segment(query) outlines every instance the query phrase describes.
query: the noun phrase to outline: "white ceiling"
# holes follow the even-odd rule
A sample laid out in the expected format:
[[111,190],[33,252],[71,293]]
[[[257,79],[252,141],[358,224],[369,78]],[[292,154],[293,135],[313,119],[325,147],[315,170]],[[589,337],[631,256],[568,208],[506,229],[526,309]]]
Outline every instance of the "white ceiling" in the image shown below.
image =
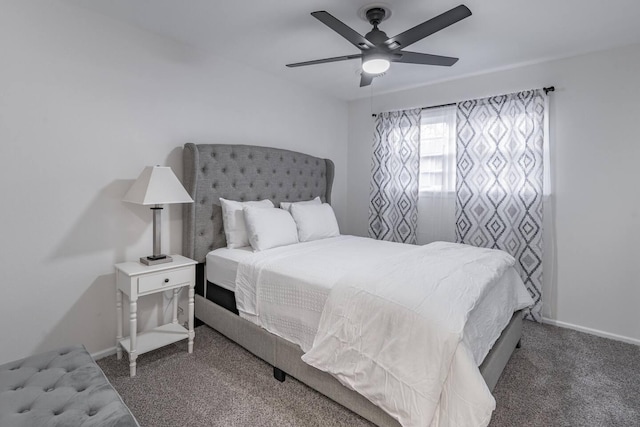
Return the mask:
[[188,0],[66,0],[169,37],[204,51],[250,65],[260,70],[340,98],[350,100],[379,93],[397,90],[523,63],[568,56],[640,42],[640,0],[464,0],[474,15],[410,46],[412,51],[460,57],[460,61],[451,68],[395,63],[385,76],[376,79],[370,88],[359,88],[360,62],[356,60],[289,69],[284,64],[360,52],[355,47],[310,15],[312,11],[324,9],[363,35],[370,30],[370,25],[358,16],[358,9],[371,4],[383,4],[391,9],[393,15],[379,26],[390,37],[461,4],[460,0],[387,0],[381,3],[374,0]]

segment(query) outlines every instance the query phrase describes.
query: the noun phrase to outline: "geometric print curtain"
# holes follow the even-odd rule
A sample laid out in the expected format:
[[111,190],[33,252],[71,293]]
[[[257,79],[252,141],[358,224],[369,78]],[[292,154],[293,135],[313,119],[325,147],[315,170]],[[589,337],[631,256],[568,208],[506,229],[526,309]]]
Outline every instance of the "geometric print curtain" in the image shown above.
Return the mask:
[[420,156],[419,152],[420,136],[420,122],[421,108],[412,110],[378,113],[375,124],[372,173],[369,210],[369,236],[376,239],[413,244],[417,244],[418,196],[418,188]]
[[531,320],[541,321],[541,314],[543,242],[543,155],[545,99],[541,89],[462,102],[457,105],[456,238],[458,242],[481,247],[500,249],[510,253],[516,260],[516,267],[534,301],[526,316]]

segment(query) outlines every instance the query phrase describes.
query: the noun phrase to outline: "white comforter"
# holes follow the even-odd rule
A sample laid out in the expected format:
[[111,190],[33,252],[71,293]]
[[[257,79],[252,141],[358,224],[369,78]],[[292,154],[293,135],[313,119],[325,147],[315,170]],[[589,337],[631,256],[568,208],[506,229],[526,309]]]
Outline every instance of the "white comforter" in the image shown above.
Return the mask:
[[[455,244],[439,242],[420,247],[391,258],[385,263],[373,264],[343,276],[332,289],[325,304],[313,346],[302,358],[305,362],[335,376],[345,385],[357,391],[379,406],[405,426],[487,426],[496,404],[477,367],[472,354],[461,339],[469,314],[481,298],[490,292],[499,277],[514,264],[514,259],[504,252]],[[511,300],[510,312],[526,307],[531,300],[520,297]]]
[[244,257],[238,265],[235,286],[235,297],[240,316],[298,345],[305,351],[310,349],[314,340],[324,305],[332,287],[349,271],[364,271],[370,263],[383,264],[388,259],[412,250],[415,246],[346,235],[337,237],[279,247],[255,253],[250,257]]

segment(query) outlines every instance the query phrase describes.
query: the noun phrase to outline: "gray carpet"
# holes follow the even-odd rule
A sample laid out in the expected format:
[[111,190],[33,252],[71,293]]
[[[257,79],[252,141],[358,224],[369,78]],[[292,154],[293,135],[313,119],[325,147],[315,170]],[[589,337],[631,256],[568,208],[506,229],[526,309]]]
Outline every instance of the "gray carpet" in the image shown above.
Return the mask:
[[[138,357],[138,377],[128,378],[128,361],[111,356],[97,362],[143,427],[179,426],[224,426],[228,427],[251,426],[372,426],[367,421],[289,377],[283,384],[273,379],[271,367],[206,326],[196,328],[195,353],[188,355],[185,343],[178,343]],[[640,426],[640,347],[551,326],[524,322],[523,348],[516,350],[494,392],[498,404],[490,426]]]

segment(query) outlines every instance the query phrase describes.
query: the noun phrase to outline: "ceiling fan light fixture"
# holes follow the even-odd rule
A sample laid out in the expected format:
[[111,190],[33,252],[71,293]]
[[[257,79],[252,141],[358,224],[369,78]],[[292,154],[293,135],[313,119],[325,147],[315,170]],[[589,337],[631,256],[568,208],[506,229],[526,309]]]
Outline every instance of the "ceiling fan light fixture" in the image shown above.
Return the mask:
[[315,11],[310,14],[337,33],[361,51],[362,53],[289,64],[285,64],[288,68],[356,59],[362,59],[362,69],[360,83],[360,87],[369,86],[374,78],[384,74],[390,69],[390,62],[425,65],[446,66],[453,66],[459,58],[408,51],[403,49],[472,15],[471,11],[464,5],[460,5],[390,38],[386,33],[378,28],[379,24],[390,15],[390,9],[384,5],[370,5],[359,10],[361,14],[373,27],[366,35],[362,35],[326,11]]
[[376,57],[372,58],[369,58],[363,61],[362,65],[362,69],[364,73],[376,75],[384,73],[390,68],[390,61],[385,58]]

